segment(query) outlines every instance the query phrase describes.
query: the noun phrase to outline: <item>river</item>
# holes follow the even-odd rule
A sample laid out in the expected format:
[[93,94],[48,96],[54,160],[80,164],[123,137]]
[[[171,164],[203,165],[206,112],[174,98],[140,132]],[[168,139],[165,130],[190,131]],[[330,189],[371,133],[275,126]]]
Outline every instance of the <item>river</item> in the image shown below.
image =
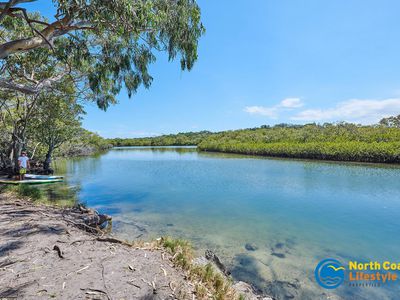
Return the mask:
[[396,166],[262,158],[258,157],[198,152],[195,148],[187,147],[180,148],[170,147],[158,148],[131,147],[127,148],[115,148],[102,155],[70,160],[57,166],[60,172],[66,173],[67,184],[75,190],[78,200],[102,212],[113,216],[115,234],[122,238],[130,239],[139,238],[145,240],[167,235],[190,240],[200,255],[207,249],[212,249],[231,270],[234,278],[250,282],[259,289],[280,299],[350,298],[359,299],[394,299],[399,293],[400,284],[396,282],[376,287],[352,287],[345,283],[333,290],[325,290],[317,284],[314,275],[314,270],[319,261],[326,258],[336,258],[346,267],[349,260],[358,261],[400,261],[400,167]]

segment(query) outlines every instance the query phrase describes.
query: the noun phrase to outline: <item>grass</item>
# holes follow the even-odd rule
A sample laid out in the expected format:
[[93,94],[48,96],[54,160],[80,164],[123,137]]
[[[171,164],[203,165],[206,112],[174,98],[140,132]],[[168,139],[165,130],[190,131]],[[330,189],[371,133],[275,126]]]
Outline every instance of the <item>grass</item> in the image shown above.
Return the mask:
[[43,198],[43,194],[42,191],[35,187],[30,186],[21,184],[23,185],[14,186],[10,186],[6,185],[0,187],[0,193],[9,193],[14,194],[14,195],[27,200],[35,201],[39,200]]
[[35,203],[40,204],[51,206],[64,207],[73,207],[76,203],[75,198],[66,196],[56,200],[53,199],[52,200],[48,190],[44,190],[44,189],[28,185],[23,184],[16,186],[9,186],[5,185],[0,187],[0,193],[10,193],[16,196],[25,200],[31,201]]
[[189,242],[181,239],[173,239],[169,237],[161,238],[160,244],[173,256],[174,263],[183,269],[188,272],[188,279],[192,281],[195,285],[195,291],[198,299],[232,300],[235,299],[243,299],[243,295],[238,295],[232,287],[232,281],[224,276],[223,274],[215,270],[212,264],[208,264],[204,266],[197,265],[193,263],[193,248]]
[[37,201],[43,198],[43,194],[41,190],[35,187],[23,184],[16,187],[16,191],[19,196],[26,198],[28,198],[34,201]]

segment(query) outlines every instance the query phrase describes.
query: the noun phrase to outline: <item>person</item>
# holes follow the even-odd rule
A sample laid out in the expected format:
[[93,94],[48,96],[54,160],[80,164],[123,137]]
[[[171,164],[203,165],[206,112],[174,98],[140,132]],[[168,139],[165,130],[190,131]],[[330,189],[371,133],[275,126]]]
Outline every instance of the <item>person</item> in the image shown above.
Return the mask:
[[21,155],[18,159],[19,173],[19,180],[24,180],[25,178],[26,171],[30,168],[30,164],[29,159],[27,156],[27,155],[26,151],[22,151]]

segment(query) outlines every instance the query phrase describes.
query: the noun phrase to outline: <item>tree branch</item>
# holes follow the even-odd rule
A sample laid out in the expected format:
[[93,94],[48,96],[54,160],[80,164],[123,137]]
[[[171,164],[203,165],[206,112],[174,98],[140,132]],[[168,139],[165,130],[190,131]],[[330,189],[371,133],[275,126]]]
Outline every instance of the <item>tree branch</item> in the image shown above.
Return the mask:
[[8,13],[10,8],[16,4],[16,0],[11,0],[9,1],[5,3],[3,3],[4,5],[4,7],[0,9],[2,9],[0,16],[0,23]]
[[37,48],[42,47],[49,43],[56,37],[65,33],[72,30],[76,30],[73,28],[68,30],[68,25],[71,20],[69,16],[65,16],[65,17],[59,20],[52,23],[40,32],[41,36],[37,36],[29,38],[21,39],[8,42],[0,45],[0,59],[5,59],[8,55]]
[[25,94],[34,94],[37,92],[35,88],[34,87],[16,83],[11,82],[6,80],[0,79],[0,88],[17,91],[21,92]]
[[0,23],[8,13],[10,9],[11,8],[21,3],[34,2],[38,0],[11,0],[7,2],[0,2],[0,8],[1,12],[0,17]]
[[[23,17],[31,29],[33,34],[37,34],[41,37],[42,37],[52,50],[54,50],[53,47],[53,46],[42,33],[35,28],[34,27],[32,24],[33,23],[38,23],[38,21],[31,20],[28,15],[26,9],[22,8],[14,8],[13,10],[21,11],[23,16]],[[48,23],[47,25],[49,25]]]
[[29,94],[32,95],[37,94],[43,90],[51,88],[51,86],[55,83],[59,81],[65,76],[69,73],[66,72],[52,78],[49,78],[41,81],[35,85],[26,85],[13,82],[8,80],[0,79],[0,88],[21,92],[25,94]]

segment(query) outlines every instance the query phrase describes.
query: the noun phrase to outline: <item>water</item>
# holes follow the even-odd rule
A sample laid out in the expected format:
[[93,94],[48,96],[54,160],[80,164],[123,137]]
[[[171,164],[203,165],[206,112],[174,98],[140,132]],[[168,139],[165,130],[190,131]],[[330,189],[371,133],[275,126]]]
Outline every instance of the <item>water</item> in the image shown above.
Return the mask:
[[[343,285],[334,290],[325,290],[319,287],[315,281],[313,272],[320,259],[333,257],[346,264],[349,259],[361,261],[382,260],[400,261],[400,239],[398,235],[400,227],[400,168],[393,166],[273,159],[221,154],[199,153],[194,148],[150,148],[137,147],[113,149],[104,155],[68,161],[65,170],[69,185],[76,188],[79,200],[113,216],[116,234],[122,238],[151,239],[165,234],[191,240],[200,255],[207,248],[213,250],[231,270],[236,279],[252,282],[258,289],[274,295],[279,299],[308,299],[335,297],[362,299],[394,299],[399,292],[398,283],[377,287],[356,288]],[[256,251],[249,251],[252,246]]]

